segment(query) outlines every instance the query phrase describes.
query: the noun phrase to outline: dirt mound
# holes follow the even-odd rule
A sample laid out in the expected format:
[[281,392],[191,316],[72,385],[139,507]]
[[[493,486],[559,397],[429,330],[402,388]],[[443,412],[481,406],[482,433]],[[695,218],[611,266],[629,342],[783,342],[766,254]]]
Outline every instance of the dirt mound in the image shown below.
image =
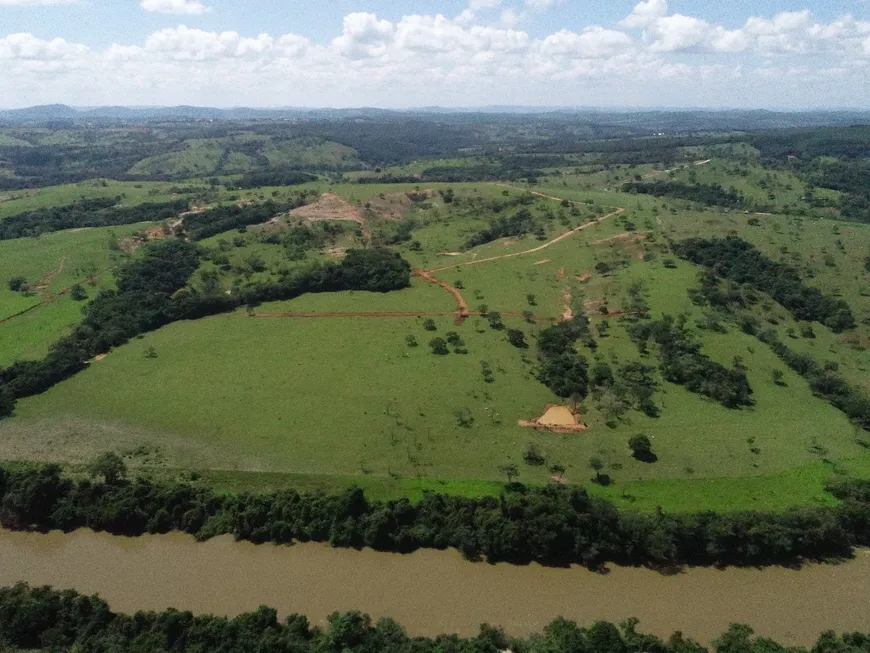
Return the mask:
[[363,236],[370,241],[370,234],[365,220],[358,209],[338,195],[331,193],[325,193],[315,202],[291,211],[290,215],[309,222],[326,221],[350,221],[358,223],[361,227]]
[[405,219],[412,204],[411,200],[406,193],[397,193],[383,194],[383,193],[367,202],[366,207],[374,212],[381,218],[391,221],[401,221]]
[[577,413],[568,407],[560,405],[548,404],[545,408],[544,413],[539,417],[533,420],[521,420],[517,423],[521,426],[535,428],[539,430],[557,433],[573,433],[582,432],[587,429],[586,425],[580,422]]

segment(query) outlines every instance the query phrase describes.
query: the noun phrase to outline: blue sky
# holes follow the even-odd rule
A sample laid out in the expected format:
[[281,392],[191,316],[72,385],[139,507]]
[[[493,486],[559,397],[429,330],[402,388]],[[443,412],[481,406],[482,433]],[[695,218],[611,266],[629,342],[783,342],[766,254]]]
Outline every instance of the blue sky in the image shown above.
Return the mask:
[[732,0],[716,2],[697,0],[421,0],[333,0],[329,3],[294,0],[0,0],[0,106],[19,106],[47,102],[78,104],[206,104],[224,106],[386,106],[513,104],[596,106],[735,106],[789,108],[870,106],[870,0]]

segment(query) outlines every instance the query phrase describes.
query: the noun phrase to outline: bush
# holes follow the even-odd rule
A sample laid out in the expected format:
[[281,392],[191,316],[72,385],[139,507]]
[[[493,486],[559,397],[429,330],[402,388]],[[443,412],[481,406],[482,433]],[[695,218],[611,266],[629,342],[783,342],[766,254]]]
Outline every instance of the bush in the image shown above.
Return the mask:
[[25,292],[29,290],[29,285],[24,277],[16,276],[11,278],[8,282],[8,287],[10,291],[15,292]]
[[449,350],[447,346],[447,342],[441,338],[434,338],[429,342],[429,346],[433,354],[438,355],[445,355],[449,354]]
[[423,322],[423,326],[425,330],[433,332],[437,330],[437,327],[433,319],[429,318]]
[[75,284],[70,291],[70,296],[73,300],[78,301],[82,301],[88,298],[88,295],[84,288],[79,284]]
[[629,446],[632,452],[633,457],[639,461],[647,463],[653,463],[658,460],[657,456],[652,452],[650,439],[645,435],[639,434],[629,439]]
[[508,342],[515,347],[523,349],[528,348],[528,345],[525,338],[525,334],[521,330],[515,329],[508,329],[507,334]]

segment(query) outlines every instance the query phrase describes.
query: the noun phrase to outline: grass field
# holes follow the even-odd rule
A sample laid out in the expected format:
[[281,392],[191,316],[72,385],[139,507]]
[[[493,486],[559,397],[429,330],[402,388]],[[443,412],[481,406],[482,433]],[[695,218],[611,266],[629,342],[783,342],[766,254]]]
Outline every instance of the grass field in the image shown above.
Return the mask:
[[[120,451],[147,472],[160,476],[199,471],[203,482],[224,491],[264,491],[282,487],[337,489],[356,484],[376,498],[418,497],[428,489],[472,496],[496,493],[505,479],[503,466],[517,464],[520,482],[553,482],[552,464],[565,466],[564,482],[591,485],[590,458],[599,457],[614,484],[590,489],[631,510],[708,510],[769,509],[834,503],[824,484],[838,473],[870,478],[869,436],[854,429],[845,416],[818,397],[764,345],[724,319],[724,334],[699,327],[711,314],[688,299],[700,269],[681,260],[667,266],[667,238],[740,234],[770,256],[800,268],[809,283],[849,301],[859,321],[870,316],[870,279],[862,267],[870,246],[870,229],[861,225],[779,215],[756,216],[716,210],[688,210],[683,202],[613,192],[625,178],[666,175],[661,166],[586,167],[579,165],[534,187],[534,191],[569,200],[576,208],[537,195],[526,207],[543,226],[543,234],[504,238],[467,250],[467,238],[519,207],[491,211],[492,201],[506,202],[524,195],[523,187],[491,184],[423,184],[430,196],[410,202],[417,185],[312,183],[302,187],[338,194],[365,216],[373,233],[388,237],[404,219],[415,223],[410,239],[394,246],[411,264],[458,288],[471,308],[558,318],[568,310],[590,314],[598,349],[577,345],[591,363],[659,365],[655,354],[640,355],[620,318],[601,315],[627,309],[630,287],[639,287],[653,317],[685,313],[704,354],[730,367],[737,356],[747,365],[755,406],[732,411],[659,378],[659,419],[631,410],[610,426],[604,405],[591,395],[581,406],[586,433],[556,434],[520,427],[516,421],[538,417],[548,403],[563,403],[535,378],[535,337],[548,323],[506,316],[506,326],[524,330],[531,347],[519,350],[478,316],[454,326],[455,298],[442,288],[415,276],[409,289],[381,295],[361,292],[311,295],[193,322],[177,323],[132,341],[45,394],[20,401],[15,417],[0,423],[0,459],[36,459],[82,465],[108,449]],[[104,274],[98,283],[112,285],[108,230],[88,230],[0,244],[0,276],[47,280],[46,293],[56,293],[79,280],[88,261]],[[816,324],[811,339],[780,305],[770,304],[757,310],[791,347],[833,365],[851,382],[870,390],[867,324],[861,324],[847,340]],[[291,261],[285,248],[254,228],[208,238],[201,244],[225,252],[232,270],[221,273],[221,289],[260,280],[329,255],[326,247]],[[81,305],[63,297],[0,326],[0,364],[40,355],[76,321]],[[801,202],[799,180],[748,166],[745,177],[720,160],[674,172],[677,179],[718,180],[762,201],[773,188],[778,209]],[[125,183],[114,190],[85,184],[22,192],[19,198],[0,203],[0,217],[10,205],[31,207],[67,203],[87,193],[126,194],[129,202],[163,197],[169,186]],[[211,141],[142,165],[152,172],[201,174],[225,152]],[[426,343],[453,330],[462,335],[469,354],[432,355]],[[640,432],[650,437],[659,462],[647,465],[632,458],[627,439]],[[11,292],[0,286],[0,319],[44,300]],[[536,252],[480,263],[475,261],[525,252],[616,208],[625,210]],[[354,152],[325,142],[308,144],[314,156],[349,161]],[[281,317],[301,313],[412,313],[394,317]],[[283,196],[289,189],[260,188],[233,194],[238,200]],[[308,156],[287,143],[265,148],[267,157]],[[526,465],[523,455],[530,443],[538,446],[548,464]],[[359,246],[361,237],[348,230],[332,245]],[[480,361],[487,361],[496,373],[494,383],[484,382]],[[435,312],[436,333],[424,330],[425,312]],[[225,164],[245,166],[233,151]],[[443,200],[448,187],[456,193],[454,203]],[[783,372],[782,384],[773,383],[775,370]],[[400,205],[400,216],[385,214]],[[233,201],[224,189],[218,199]],[[420,346],[407,346],[411,334]]]
[[172,191],[173,185],[165,182],[120,182],[112,180],[92,180],[87,182],[27,190],[0,192],[0,219],[23,212],[68,204],[84,199],[122,196],[122,205],[140,204],[146,202],[165,202],[176,198]]
[[[81,308],[85,302],[76,302],[68,296],[57,296],[79,282],[92,297],[102,288],[110,288],[114,284],[111,269],[120,261],[120,254],[109,249],[109,240],[116,240],[141,229],[143,224],[119,227],[77,230],[48,234],[35,239],[23,239],[0,241],[0,365],[6,365],[19,358],[43,357],[50,345],[81,320]],[[8,288],[8,280],[18,276],[24,277],[32,288],[29,293],[13,292]],[[28,313],[15,317],[19,313],[32,308]]]

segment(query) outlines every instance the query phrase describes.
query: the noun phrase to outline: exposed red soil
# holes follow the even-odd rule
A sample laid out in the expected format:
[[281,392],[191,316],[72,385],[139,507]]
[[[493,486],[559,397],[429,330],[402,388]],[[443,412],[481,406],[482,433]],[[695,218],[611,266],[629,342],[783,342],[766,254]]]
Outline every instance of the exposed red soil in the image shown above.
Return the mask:
[[420,269],[415,269],[412,273],[422,278],[443,288],[453,295],[457,302],[456,319],[456,324],[461,324],[469,315],[469,309],[467,304],[459,290],[447,283],[437,279],[428,272]]
[[372,240],[368,225],[361,212],[354,206],[336,194],[330,193],[325,193],[315,202],[291,211],[290,215],[303,219],[309,222],[326,221],[350,221],[359,224],[363,237],[368,241]]
[[588,272],[586,272],[581,275],[577,276],[577,280],[580,282],[585,282],[591,279],[592,278],[592,274]]

